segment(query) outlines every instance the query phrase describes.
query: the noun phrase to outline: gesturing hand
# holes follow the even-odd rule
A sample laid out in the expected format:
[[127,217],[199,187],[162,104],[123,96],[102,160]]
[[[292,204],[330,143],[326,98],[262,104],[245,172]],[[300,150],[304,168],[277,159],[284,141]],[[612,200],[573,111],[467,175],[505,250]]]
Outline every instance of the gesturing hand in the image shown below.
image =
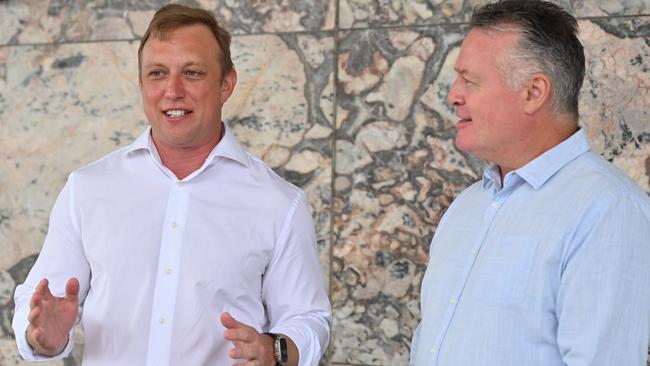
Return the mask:
[[239,362],[235,366],[274,366],[276,362],[273,353],[273,345],[271,337],[259,333],[253,328],[236,320],[228,313],[224,312],[221,316],[221,322],[226,329],[224,333],[224,338],[233,342],[234,348],[230,350],[229,356]]
[[58,354],[63,351],[68,341],[70,331],[74,325],[78,312],[78,303],[79,283],[76,278],[72,278],[67,281],[65,289],[66,293],[64,297],[57,297],[53,296],[49,289],[47,279],[41,280],[37,286],[30,302],[30,310],[28,318],[30,324],[27,330],[27,340],[37,353],[48,356],[52,356]]

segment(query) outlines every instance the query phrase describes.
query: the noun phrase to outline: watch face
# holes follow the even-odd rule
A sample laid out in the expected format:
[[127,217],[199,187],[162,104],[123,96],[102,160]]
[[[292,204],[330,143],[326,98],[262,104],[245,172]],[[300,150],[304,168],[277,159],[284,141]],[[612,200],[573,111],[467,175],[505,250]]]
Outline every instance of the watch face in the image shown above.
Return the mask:
[[288,361],[288,356],[287,343],[286,339],[282,336],[277,334],[271,333],[264,333],[273,338],[273,345],[274,357],[276,361],[276,366],[279,365],[281,366],[286,364]]
[[[280,336],[278,339],[280,347],[280,358],[279,363],[284,364],[289,361],[288,360],[287,342],[285,338]],[[276,361],[278,361],[277,359],[276,357]]]

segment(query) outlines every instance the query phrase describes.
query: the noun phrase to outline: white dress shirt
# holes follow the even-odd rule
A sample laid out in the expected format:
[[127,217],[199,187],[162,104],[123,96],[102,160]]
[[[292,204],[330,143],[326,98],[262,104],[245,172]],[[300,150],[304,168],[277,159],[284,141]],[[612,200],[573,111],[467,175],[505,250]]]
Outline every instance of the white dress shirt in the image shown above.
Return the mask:
[[[54,296],[63,296],[66,280],[75,276],[80,282],[81,321],[85,333],[84,365],[140,365],[155,366],[178,365],[225,365],[233,363],[227,355],[232,343],[223,339],[224,328],[220,322],[221,312],[228,311],[236,319],[261,331],[286,334],[296,343],[301,365],[316,365],[328,343],[331,313],[318,258],[313,222],[303,192],[279,177],[260,160],[246,153],[228,130],[200,168],[181,181],[161,163],[148,129],[136,141],[71,174],[52,210],[48,232],[41,252],[25,283],[17,287],[15,295],[16,311],[13,324],[20,354],[27,360],[46,359],[34,353],[25,338],[30,299],[39,280],[47,278]],[[72,340],[62,353],[54,358],[62,358],[69,354],[73,346]]]

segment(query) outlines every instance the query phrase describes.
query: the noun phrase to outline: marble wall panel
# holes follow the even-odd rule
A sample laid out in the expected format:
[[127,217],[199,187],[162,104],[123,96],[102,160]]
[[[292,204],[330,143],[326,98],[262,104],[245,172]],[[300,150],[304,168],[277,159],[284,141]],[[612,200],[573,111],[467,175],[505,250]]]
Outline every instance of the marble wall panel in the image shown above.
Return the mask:
[[359,30],[343,34],[339,44],[335,184],[335,217],[331,297],[334,310],[334,328],[331,362],[371,365],[403,365],[407,363],[411,334],[419,319],[419,285],[427,263],[427,248],[441,214],[462,189],[478,178],[484,164],[456,150],[453,145],[454,129],[446,107],[439,108],[437,100],[444,99],[448,85],[439,84],[436,79],[450,80],[449,60],[462,38],[462,28],[458,26],[388,30]]
[[[75,41],[128,40],[141,37],[155,11],[163,5],[170,2],[165,0],[104,0],[91,2],[79,0],[12,0],[0,2],[0,45],[9,44],[58,43]],[[244,0],[186,0],[177,2],[210,10],[235,34],[311,31],[330,30],[334,28],[335,10],[335,0],[248,1]]]
[[[0,250],[3,254],[0,258],[0,269],[10,276],[0,277],[1,287],[22,283],[42,244],[51,207],[66,179],[68,173],[133,140],[147,126],[141,110],[137,81],[136,42],[104,42],[97,43],[9,47],[0,47],[0,171]],[[0,365],[20,365],[10,325],[14,307],[13,300],[0,302]],[[52,361],[49,365],[79,365],[83,341],[79,333],[77,350],[65,361]]]
[[233,60],[238,71],[238,82],[233,95],[224,108],[224,119],[241,142],[253,154],[260,157],[281,176],[305,190],[316,225],[318,244],[324,274],[329,278],[330,256],[332,143],[333,139],[334,89],[334,37],[328,33],[261,35],[235,37],[232,46]]
[[0,60],[4,70],[4,77],[0,78],[0,139],[2,146],[0,153],[0,211],[2,218],[0,225],[0,249],[4,254],[0,258],[0,268],[6,269],[26,256],[39,251],[47,225],[50,208],[64,183],[68,173],[129,142],[143,130],[146,124],[141,109],[137,81],[137,44],[126,42],[106,42],[71,45],[54,45],[2,48]]
[[625,172],[645,190],[650,192],[650,96],[650,17],[584,20],[580,22],[581,38],[585,48],[586,60],[588,66],[580,98],[581,108],[581,123],[586,127],[593,147]]
[[[339,0],[339,20],[338,25],[339,29],[364,28],[380,28],[391,26],[433,25],[465,22],[469,21],[474,6],[492,1],[490,0],[440,0],[436,1],[426,0]],[[580,17],[599,17],[646,14],[650,11],[650,3],[646,0],[594,0],[590,1],[578,0],[550,0],[561,5],[574,14]]]

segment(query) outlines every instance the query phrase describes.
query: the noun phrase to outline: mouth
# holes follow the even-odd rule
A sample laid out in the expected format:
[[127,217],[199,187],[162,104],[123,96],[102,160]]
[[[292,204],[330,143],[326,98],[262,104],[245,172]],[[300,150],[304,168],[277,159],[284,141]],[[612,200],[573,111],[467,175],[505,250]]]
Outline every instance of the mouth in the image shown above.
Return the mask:
[[458,115],[459,119],[456,124],[457,127],[459,127],[463,125],[468,124],[472,122],[472,119],[468,117],[469,118],[464,118]]
[[167,117],[168,119],[177,120],[181,119],[191,114],[193,112],[190,110],[180,108],[176,108],[174,109],[170,109],[164,110],[162,111],[163,115]]

